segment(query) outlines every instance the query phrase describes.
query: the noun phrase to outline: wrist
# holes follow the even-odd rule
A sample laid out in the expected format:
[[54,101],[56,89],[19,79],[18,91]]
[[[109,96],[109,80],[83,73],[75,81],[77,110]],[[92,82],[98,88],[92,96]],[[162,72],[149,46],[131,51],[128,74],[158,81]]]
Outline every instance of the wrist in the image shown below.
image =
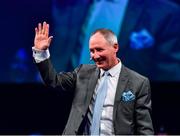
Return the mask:
[[37,46],[33,46],[32,49],[33,49],[40,52],[46,51],[48,48],[45,49],[36,47]]

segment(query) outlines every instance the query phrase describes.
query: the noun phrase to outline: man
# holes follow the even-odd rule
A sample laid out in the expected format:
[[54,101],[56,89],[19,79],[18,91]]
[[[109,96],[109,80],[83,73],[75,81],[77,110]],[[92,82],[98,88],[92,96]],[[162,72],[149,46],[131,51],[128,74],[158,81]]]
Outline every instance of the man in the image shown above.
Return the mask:
[[153,128],[150,114],[151,110],[151,95],[149,81],[146,77],[140,75],[124,66],[116,55],[119,49],[118,45],[117,38],[111,30],[105,29],[97,29],[91,36],[89,42],[89,46],[91,58],[95,63],[95,65],[81,65],[72,72],[64,72],[58,73],[54,70],[49,58],[50,56],[48,49],[52,40],[52,36],[49,37],[49,25],[45,21],[43,24],[39,23],[37,28],[35,28],[35,37],[33,50],[33,54],[39,70],[44,81],[48,86],[55,88],[61,88],[62,90],[73,94],[74,98],[73,99],[71,110],[68,121],[63,134],[92,134],[90,135],[98,134],[110,135],[114,134],[118,135],[123,134],[153,134]]

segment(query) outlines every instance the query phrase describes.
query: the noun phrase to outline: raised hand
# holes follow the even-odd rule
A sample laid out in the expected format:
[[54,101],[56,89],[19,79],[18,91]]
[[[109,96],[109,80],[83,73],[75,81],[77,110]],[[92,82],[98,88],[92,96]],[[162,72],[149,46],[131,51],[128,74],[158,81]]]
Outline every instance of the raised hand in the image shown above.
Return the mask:
[[34,45],[35,48],[41,50],[45,50],[49,47],[52,40],[53,36],[50,36],[49,38],[49,24],[48,24],[45,22],[42,23],[44,24],[39,23],[38,25],[39,26],[35,28],[35,32]]

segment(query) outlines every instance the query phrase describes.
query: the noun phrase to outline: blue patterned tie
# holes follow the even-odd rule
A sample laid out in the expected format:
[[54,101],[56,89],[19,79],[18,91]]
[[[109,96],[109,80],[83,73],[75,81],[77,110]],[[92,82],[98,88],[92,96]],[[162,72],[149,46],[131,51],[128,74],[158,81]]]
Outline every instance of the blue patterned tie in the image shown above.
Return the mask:
[[102,81],[101,81],[97,90],[97,95],[94,106],[93,116],[91,130],[91,135],[99,135],[100,125],[100,117],[101,119],[102,110],[105,99],[107,92],[108,86],[107,84],[109,72],[105,71],[107,72],[104,72]]

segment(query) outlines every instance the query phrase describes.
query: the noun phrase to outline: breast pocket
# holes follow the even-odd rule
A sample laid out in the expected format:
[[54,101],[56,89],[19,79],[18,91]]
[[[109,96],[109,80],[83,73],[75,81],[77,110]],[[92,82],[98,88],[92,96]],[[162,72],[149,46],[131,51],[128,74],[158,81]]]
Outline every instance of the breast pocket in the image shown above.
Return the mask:
[[134,111],[134,107],[135,101],[126,102],[122,101],[121,100],[118,104],[117,109],[117,114],[120,114],[122,118],[126,119],[126,120],[131,122],[133,119]]

